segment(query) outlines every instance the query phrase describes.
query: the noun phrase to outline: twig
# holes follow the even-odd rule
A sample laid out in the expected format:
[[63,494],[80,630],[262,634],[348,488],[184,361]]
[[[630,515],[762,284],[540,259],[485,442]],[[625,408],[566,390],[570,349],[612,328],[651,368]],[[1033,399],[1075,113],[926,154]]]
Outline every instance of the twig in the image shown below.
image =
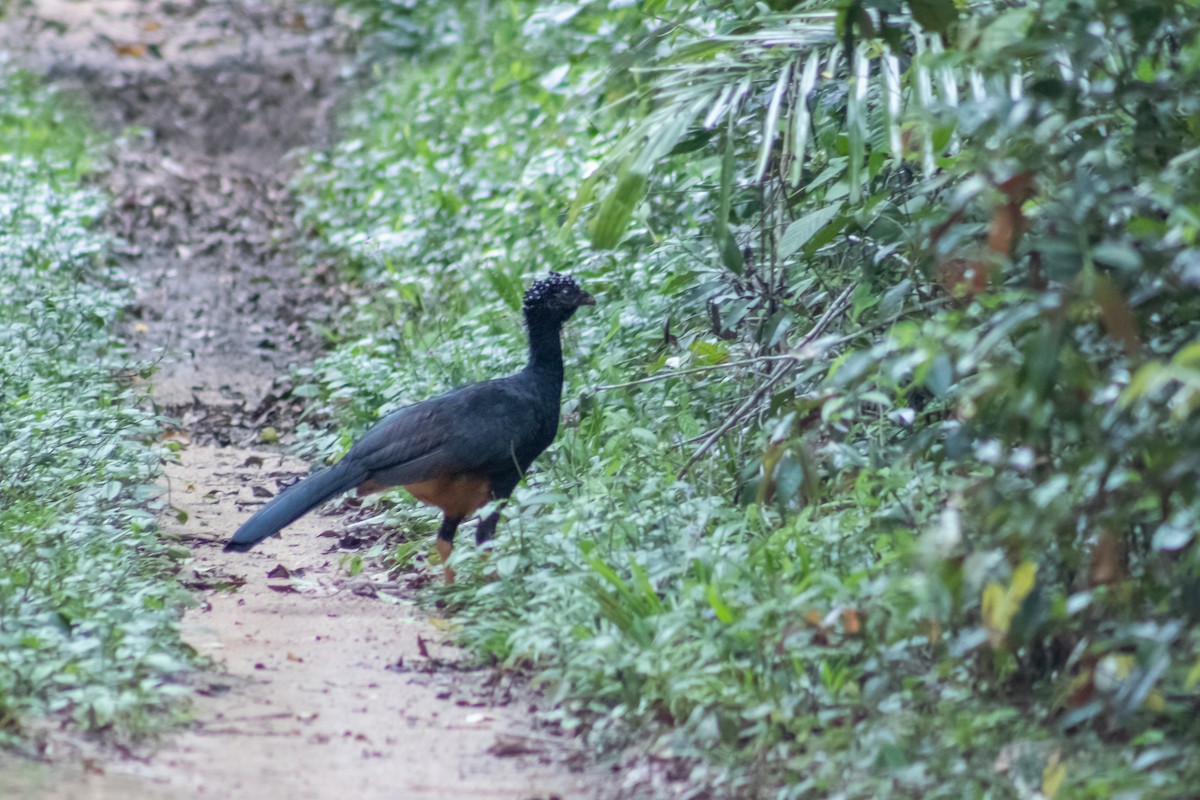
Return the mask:
[[[710,434],[684,465],[677,476],[676,480],[681,480],[695,463],[728,431],[756,408],[769,391],[786,376],[790,374],[790,368],[783,367],[754,392],[741,406]],[[799,347],[802,348],[817,338],[836,316],[844,310],[854,287],[848,287],[832,304],[801,341]],[[795,360],[800,360],[803,354],[795,353]]]
[[[596,392],[622,389],[704,372],[727,369],[777,361],[809,361],[814,355],[809,352],[802,352],[802,348],[813,341],[822,329],[829,324],[824,315],[795,349],[786,353],[757,356],[741,360],[697,367],[657,374],[633,381],[618,384],[594,386]],[[889,326],[916,310],[928,310],[943,304],[943,300],[935,299],[919,304],[913,309],[907,309],[878,322],[824,343],[826,350],[846,343],[864,335]]]
[[729,369],[744,366],[749,366],[770,361],[793,360],[797,356],[791,353],[753,357],[736,361],[725,362],[664,373],[620,384],[602,385],[594,387],[597,392],[627,388],[677,377],[723,369]]
[[695,463],[727,432],[750,411],[757,407],[766,393],[785,376],[789,374],[789,370],[782,369],[767,381],[712,433],[692,455],[677,475],[676,480],[681,480]]
[[836,316],[844,310],[855,287],[851,286],[846,288],[830,306],[809,332],[802,339],[799,346],[803,347],[810,343],[818,337]]

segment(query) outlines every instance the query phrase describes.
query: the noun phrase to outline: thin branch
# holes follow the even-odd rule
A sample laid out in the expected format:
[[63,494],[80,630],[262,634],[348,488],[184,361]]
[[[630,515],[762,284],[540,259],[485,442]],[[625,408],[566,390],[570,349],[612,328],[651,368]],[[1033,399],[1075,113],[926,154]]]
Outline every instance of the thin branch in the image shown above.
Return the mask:
[[632,381],[618,384],[595,386],[594,390],[598,392],[628,388],[674,378],[695,374],[758,364],[773,361],[793,360],[797,356],[791,353],[761,356],[735,361],[725,362],[663,373]]
[[[726,433],[747,416],[755,411],[774,386],[791,373],[790,367],[784,366],[761,386],[731,415],[707,437],[701,446],[696,449],[677,475],[676,480],[681,480],[695,463]],[[802,348],[816,339],[838,314],[844,311],[855,286],[850,286],[843,291],[801,341],[799,347]],[[792,360],[798,361],[805,357],[812,358],[811,354],[794,353]]]
[[676,480],[682,480],[692,466],[726,433],[749,413],[755,410],[766,394],[784,377],[790,374],[790,370],[784,368],[778,372],[767,381],[715,430],[708,437],[700,447],[696,449],[677,475]]
[[[596,392],[628,388],[700,373],[777,361],[804,361],[813,358],[813,353],[801,352],[802,348],[816,338],[811,330],[794,351],[786,353],[757,356],[745,359],[663,373],[620,384],[602,385],[594,387]],[[915,311],[930,310],[945,303],[940,299],[932,299],[919,304],[913,308],[898,312],[883,320],[826,342],[825,350],[841,345],[860,337],[891,325]],[[828,325],[824,317],[814,327],[813,331],[818,331]]]
[[[787,353],[766,355],[664,373],[620,384],[602,385],[593,388],[598,392],[628,388],[684,376],[712,371],[779,361],[799,361],[811,359],[813,354],[799,351],[818,337],[841,309],[854,287],[848,287],[833,303],[805,336],[793,351]],[[847,337],[841,337],[834,344],[848,341]],[[861,335],[860,331],[849,338]],[[873,330],[869,327],[862,332]]]

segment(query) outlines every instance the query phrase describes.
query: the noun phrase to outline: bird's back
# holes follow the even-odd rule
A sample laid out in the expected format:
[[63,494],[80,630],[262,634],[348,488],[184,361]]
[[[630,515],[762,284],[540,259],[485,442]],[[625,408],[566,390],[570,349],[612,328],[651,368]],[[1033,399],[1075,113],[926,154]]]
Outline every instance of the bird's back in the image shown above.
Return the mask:
[[528,370],[504,378],[473,384],[397,411],[384,418],[347,452],[344,460],[360,466],[372,482],[381,486],[417,483],[451,473],[477,474],[498,479],[520,478],[532,462],[555,438],[560,410],[561,385],[548,385]]

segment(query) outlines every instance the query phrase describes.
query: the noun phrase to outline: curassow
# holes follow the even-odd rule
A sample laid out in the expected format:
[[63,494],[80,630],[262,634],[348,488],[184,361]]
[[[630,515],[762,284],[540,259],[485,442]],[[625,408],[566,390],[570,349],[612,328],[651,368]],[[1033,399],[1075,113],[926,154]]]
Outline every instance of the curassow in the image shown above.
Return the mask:
[[[564,371],[560,330],[580,306],[596,304],[593,298],[569,276],[553,273],[531,285],[525,294],[523,308],[529,343],[528,363],[522,371],[504,378],[472,384],[394,412],[372,427],[336,464],[287,488],[243,524],[224,548],[241,552],[279,531],[319,505],[353,488],[361,495],[401,485],[418,500],[441,509],[444,515],[437,537],[437,549],[444,565],[449,557],[458,525],[467,517],[492,500],[504,501],[509,497],[534,459],[554,441],[559,421]],[[479,521],[476,538],[480,544],[492,537],[499,519],[499,509]],[[453,579],[452,571],[446,569],[447,582]]]

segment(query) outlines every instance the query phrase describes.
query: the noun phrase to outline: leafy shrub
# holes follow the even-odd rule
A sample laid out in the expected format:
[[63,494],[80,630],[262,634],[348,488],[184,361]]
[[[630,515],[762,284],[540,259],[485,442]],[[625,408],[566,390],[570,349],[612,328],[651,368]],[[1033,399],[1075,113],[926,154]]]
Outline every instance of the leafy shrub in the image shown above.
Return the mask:
[[0,742],[13,742],[29,719],[57,715],[86,730],[129,733],[153,724],[147,712],[174,704],[183,689],[169,682],[169,674],[188,667],[177,629],[182,592],[164,572],[166,560],[148,503],[155,496],[160,454],[151,442],[158,429],[157,419],[141,408],[137,392],[121,384],[131,367],[109,330],[127,298],[104,264],[104,238],[90,229],[105,200],[78,183],[95,144],[61,98],[8,69],[0,78]]
[[[612,744],[649,725],[659,755],[684,758],[695,781],[737,796],[901,793],[925,796],[1179,794],[1200,769],[1194,746],[1200,639],[1196,638],[1197,334],[1194,197],[1196,24],[1187,4],[1110,0],[980,5],[961,20],[954,3],[871,0],[846,6],[689,2],[632,5],[460,3],[434,14],[415,4],[388,4],[377,19],[393,47],[409,48],[349,117],[348,140],[310,163],[305,220],[379,291],[362,335],[311,372],[307,390],[353,431],[402,403],[516,366],[518,285],[548,268],[574,269],[601,303],[570,328],[566,431],[516,496],[488,560],[460,547],[460,584],[451,592],[467,643],[508,663],[536,665],[567,703],[562,722]],[[317,443],[328,454],[347,446],[347,437]]]

